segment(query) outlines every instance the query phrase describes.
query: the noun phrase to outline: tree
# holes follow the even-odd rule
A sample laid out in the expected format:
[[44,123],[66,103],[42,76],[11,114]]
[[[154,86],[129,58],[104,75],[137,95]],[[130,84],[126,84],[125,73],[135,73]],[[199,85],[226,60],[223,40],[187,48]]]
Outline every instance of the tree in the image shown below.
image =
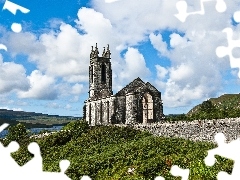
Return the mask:
[[14,126],[10,126],[8,129],[8,133],[6,137],[6,138],[9,142],[13,141],[17,141],[19,143],[28,138],[29,136],[28,137],[28,132],[26,128],[23,124],[19,123],[18,124]]
[[210,100],[206,100],[208,101],[205,101],[201,104],[200,109],[202,111],[207,113],[208,114],[215,112],[216,109],[213,104]]

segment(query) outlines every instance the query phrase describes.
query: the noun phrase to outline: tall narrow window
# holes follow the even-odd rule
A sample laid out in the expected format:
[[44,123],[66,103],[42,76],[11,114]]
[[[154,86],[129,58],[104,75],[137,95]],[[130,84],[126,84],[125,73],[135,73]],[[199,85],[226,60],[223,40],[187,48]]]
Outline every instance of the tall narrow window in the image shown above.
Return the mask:
[[88,114],[89,118],[89,125],[91,125],[92,115],[92,111],[91,113],[92,107],[91,109],[91,104],[89,104],[89,110]]
[[142,99],[143,111],[143,123],[147,123],[148,122],[153,121],[153,100],[152,96],[148,93],[145,93]]
[[93,82],[93,65],[91,65],[90,72],[90,80],[92,84]]
[[106,68],[105,64],[102,64],[101,69],[101,79],[102,83],[106,83]]

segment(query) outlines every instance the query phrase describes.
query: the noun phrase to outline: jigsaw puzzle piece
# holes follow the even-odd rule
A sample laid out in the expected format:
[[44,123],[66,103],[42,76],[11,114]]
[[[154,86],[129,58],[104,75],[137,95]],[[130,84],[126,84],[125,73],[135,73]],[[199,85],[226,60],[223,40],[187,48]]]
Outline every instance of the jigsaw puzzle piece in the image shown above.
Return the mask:
[[6,51],[7,51],[7,47],[3,44],[0,44],[0,49],[2,49]]
[[[69,160],[64,160],[60,161],[59,166],[61,171],[59,172],[43,172],[42,158],[39,146],[36,142],[33,142],[28,145],[28,151],[34,155],[34,157],[28,162],[24,165],[22,167],[18,165],[16,161],[12,158],[11,153],[15,152],[19,149],[19,145],[16,141],[12,141],[7,147],[4,147],[2,143],[0,143],[0,174],[2,179],[10,179],[39,180],[51,180],[55,179],[62,180],[71,180],[65,173],[70,164]],[[10,125],[5,123],[5,124],[1,125],[0,128],[0,132]],[[87,176],[86,176],[81,180],[92,180]]]
[[189,14],[187,12],[187,5],[186,1],[179,1],[176,3],[176,7],[179,13],[174,15],[176,16],[174,17],[177,17],[181,22],[185,22],[186,19]]
[[216,55],[220,58],[221,58],[228,55],[229,53],[229,48],[224,46],[220,46],[216,48]]
[[13,14],[16,15],[16,11],[19,10],[23,13],[27,13],[31,11],[30,10],[21,6],[11,2],[7,0],[6,0],[4,6],[3,5],[3,10],[7,9],[8,10]]
[[[235,179],[232,178],[232,176],[225,172],[227,172],[221,171],[218,173],[217,178],[218,180],[235,180]],[[236,179],[236,180],[238,180]]]
[[85,176],[82,176],[81,180],[90,180],[92,179],[88,176],[84,175]]
[[223,0],[217,0],[217,2],[215,8],[217,11],[221,13],[226,11],[227,7],[225,1]]
[[35,156],[28,162],[24,165],[22,166],[22,170],[24,171],[28,171],[36,173],[38,172],[42,172],[43,169],[42,164],[42,159],[40,150],[39,145],[35,142],[31,142],[28,146],[28,151]]
[[[16,161],[12,158],[11,153],[18,151],[19,147],[19,145],[16,141],[11,141],[7,147],[4,147],[2,143],[0,143],[0,162],[6,162],[4,163],[0,163],[0,172],[3,173],[10,173],[10,170],[18,170],[16,169],[20,167],[19,166]],[[2,131],[10,125],[6,123],[5,123],[0,126],[0,132]]]
[[218,147],[214,149],[208,151],[208,154],[204,161],[205,161],[205,164],[209,166],[213,166],[215,164],[216,158],[215,160],[215,155],[218,155],[223,157],[229,159],[233,160],[234,162],[232,173],[230,176],[228,173],[222,171],[218,173],[218,178],[219,180],[228,179],[239,179],[240,175],[240,170],[239,172],[240,166],[240,160],[239,156],[240,144],[240,140],[238,139],[234,140],[229,143],[225,143],[225,137],[222,133],[218,133],[215,137],[215,141],[217,141]]
[[[202,15],[205,14],[204,5],[204,1],[210,1],[208,0],[202,0],[200,1],[201,9],[199,11],[191,12],[188,13],[187,10],[188,5],[187,5],[186,1],[179,1],[176,3],[176,7],[178,11],[178,14],[175,14],[175,18],[176,16],[181,22],[185,22],[185,21],[187,17],[187,16],[191,15],[198,14]],[[215,8],[218,12],[222,13],[222,12],[226,11],[227,7],[225,1],[223,0],[216,0],[217,1],[216,4]],[[213,1],[215,0],[213,0],[211,0]]]
[[[9,126],[9,124],[5,123],[1,125],[0,128],[0,132],[1,132]],[[4,45],[3,45],[3,46],[7,47]],[[2,47],[2,44],[1,45]]]
[[[236,58],[234,57],[232,52],[234,48],[239,47],[240,47],[240,39],[236,40],[232,40],[233,36],[233,30],[230,28],[225,28],[222,32],[228,33],[227,34],[228,45],[227,47],[221,46],[217,47],[216,50],[216,55],[221,58],[228,55],[229,56],[230,64],[231,68],[240,68],[240,58]],[[238,75],[240,79],[240,71],[238,74]]]
[[164,180],[166,179],[160,176],[158,176],[153,180]]
[[18,172],[20,167],[16,161],[12,158],[11,153],[16,152],[19,148],[19,144],[17,142],[13,141],[6,147],[4,147],[1,142],[0,145],[0,171],[1,177],[9,177],[9,175],[13,174],[14,171],[14,174]]
[[240,23],[240,11],[236,11],[233,16],[235,22]]
[[[170,172],[173,176],[178,177],[178,176],[182,177],[182,180],[188,180],[189,174],[189,169],[184,169],[177,167],[179,166],[173,165],[171,168]],[[158,176],[153,180],[164,180],[166,179],[160,176]]]
[[177,177],[178,176],[182,177],[182,180],[188,180],[189,174],[189,169],[184,169],[177,167],[179,166],[174,165],[173,167],[172,165],[170,172],[173,176]]

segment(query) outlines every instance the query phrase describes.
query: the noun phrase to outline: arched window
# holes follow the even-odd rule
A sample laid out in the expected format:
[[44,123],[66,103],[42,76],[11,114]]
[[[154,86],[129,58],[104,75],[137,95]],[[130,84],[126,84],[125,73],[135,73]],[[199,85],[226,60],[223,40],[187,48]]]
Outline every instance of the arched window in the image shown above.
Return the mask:
[[106,66],[107,65],[103,64],[101,66],[101,79],[102,83],[106,83]]
[[150,121],[153,121],[153,100],[152,96],[148,93],[145,93],[142,99],[143,113],[143,123],[146,123]]

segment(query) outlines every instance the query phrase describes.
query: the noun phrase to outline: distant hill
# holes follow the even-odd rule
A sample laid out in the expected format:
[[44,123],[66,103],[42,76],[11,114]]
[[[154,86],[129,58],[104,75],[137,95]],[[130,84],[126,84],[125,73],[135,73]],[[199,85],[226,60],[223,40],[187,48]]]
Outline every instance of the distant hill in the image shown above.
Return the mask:
[[81,118],[81,117],[66,116],[52,115],[45,114],[32,112],[18,111],[9,110],[5,109],[0,109],[0,119],[11,120],[37,120],[41,119],[45,120],[50,119],[69,119],[69,120]]
[[240,94],[224,94],[217,98],[211,98],[208,100],[192,108],[187,114],[187,116],[199,116],[205,114],[205,116],[210,115],[212,116],[212,118],[240,117]]
[[55,125],[64,125],[73,120],[77,120],[81,119],[81,117],[63,116],[55,115],[51,115],[39,113],[31,112],[20,111],[16,111],[4,109],[0,109],[0,122],[1,124],[5,122],[6,123],[12,124],[16,124],[20,122],[24,124],[28,127],[47,127]]

